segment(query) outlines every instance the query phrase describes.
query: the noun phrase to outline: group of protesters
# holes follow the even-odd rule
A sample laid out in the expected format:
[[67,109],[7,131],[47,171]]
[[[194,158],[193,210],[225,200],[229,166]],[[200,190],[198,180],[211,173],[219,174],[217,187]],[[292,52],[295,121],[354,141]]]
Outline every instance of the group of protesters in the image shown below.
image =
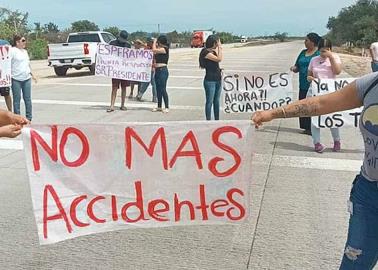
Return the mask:
[[[152,87],[152,102],[157,103],[157,107],[152,109],[153,112],[158,112],[169,113],[169,99],[167,91],[167,83],[169,75],[168,69],[169,53],[169,45],[167,37],[165,35],[161,35],[156,39],[149,37],[146,43],[138,39],[134,41],[134,49],[148,49],[153,51],[154,55],[151,72],[151,78],[150,82],[139,82],[124,80],[113,78],[112,81],[112,89],[110,106],[107,110],[107,112],[113,112],[118,89],[121,88],[121,103],[120,110],[127,110],[125,105],[126,95],[126,89],[129,85],[131,87],[129,98],[133,98],[135,86],[137,86],[137,92],[136,99],[142,102],[142,98],[150,83]],[[121,47],[131,48],[132,46],[128,40],[128,32],[124,30],[121,30],[116,40],[111,41],[110,45]],[[163,100],[164,102],[164,109],[163,106]]]
[[[317,33],[309,33],[305,40],[305,49],[301,51],[291,71],[299,74],[299,100],[285,106],[270,110],[257,112],[252,115],[252,121],[257,128],[274,119],[300,117],[300,127],[307,134],[312,134],[315,152],[323,153],[325,147],[320,141],[320,130],[311,123],[310,117],[356,108],[363,106],[363,115],[368,109],[378,105],[378,73],[373,73],[358,79],[340,90],[330,94],[314,97],[310,85],[314,79],[333,79],[342,72],[340,57],[332,51],[332,44],[329,39],[321,38]],[[372,269],[377,262],[378,256],[378,170],[370,164],[366,154],[361,171],[354,180],[350,198],[352,204],[347,242],[340,269]],[[16,36],[11,52],[12,58],[12,86],[14,115],[12,112],[12,103],[8,88],[0,88],[1,95],[5,97],[7,107],[9,111],[0,110],[0,137],[14,137],[20,134],[22,126],[28,124],[32,119],[31,92],[31,80],[34,76],[31,71],[29,57],[25,49],[26,37]],[[199,66],[206,71],[203,83],[206,98],[205,109],[206,120],[211,120],[213,111],[215,121],[219,120],[219,116],[222,74],[219,64],[223,58],[221,41],[215,36],[211,35],[207,39],[204,47],[199,54]],[[167,113],[169,109],[169,100],[167,90],[169,50],[169,44],[166,36],[162,35],[155,39],[149,38],[146,44],[140,40],[133,41],[136,49],[144,48],[153,50],[154,58],[151,73],[151,80],[153,96],[152,101],[157,103],[157,107],[152,111]],[[126,86],[132,87],[131,97],[135,86],[138,88],[136,98],[141,100],[149,84],[112,79],[111,103],[108,112],[113,112],[117,91],[121,86],[121,110],[125,110]],[[131,48],[126,31],[121,31],[117,39],[109,43],[112,45]],[[333,151],[337,152],[341,150],[339,129],[330,129],[334,140]],[[377,129],[371,129],[360,122],[361,134],[366,138],[370,136],[378,137]],[[378,68],[378,43],[371,47],[373,60],[372,65],[373,72]],[[21,94],[25,102],[26,110],[26,117],[20,116],[20,104]],[[372,146],[368,144],[369,140],[365,140],[365,149],[372,149]]]

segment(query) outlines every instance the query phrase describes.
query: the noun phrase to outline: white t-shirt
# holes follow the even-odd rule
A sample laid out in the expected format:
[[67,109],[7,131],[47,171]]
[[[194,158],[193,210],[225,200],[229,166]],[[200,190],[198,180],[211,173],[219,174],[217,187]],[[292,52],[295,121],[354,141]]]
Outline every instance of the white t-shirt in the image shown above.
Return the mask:
[[29,56],[27,50],[14,47],[12,47],[10,51],[11,59],[11,73],[12,79],[14,79],[20,81],[24,81],[30,79],[31,77],[30,61]]
[[376,43],[372,43],[370,47],[370,48],[372,52],[372,57],[373,61],[378,62],[378,42],[374,42]]

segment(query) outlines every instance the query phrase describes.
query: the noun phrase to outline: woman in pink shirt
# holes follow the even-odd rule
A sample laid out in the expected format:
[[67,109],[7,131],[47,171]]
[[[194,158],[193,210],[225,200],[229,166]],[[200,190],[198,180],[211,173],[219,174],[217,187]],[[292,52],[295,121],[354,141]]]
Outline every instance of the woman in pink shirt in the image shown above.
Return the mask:
[[[321,39],[318,46],[318,50],[320,51],[320,56],[314,57],[311,61],[308,70],[308,76],[307,78],[309,82],[313,81],[315,79],[334,79],[340,74],[342,70],[341,61],[338,55],[332,52],[332,44],[330,40],[326,39]],[[320,129],[312,124],[311,125],[311,130],[314,146],[316,152],[321,153],[326,149],[325,145],[321,144],[320,139]],[[339,129],[337,128],[331,128],[331,133],[334,141],[333,150],[335,152],[339,152],[341,148]],[[311,86],[308,92],[308,96],[312,96]]]

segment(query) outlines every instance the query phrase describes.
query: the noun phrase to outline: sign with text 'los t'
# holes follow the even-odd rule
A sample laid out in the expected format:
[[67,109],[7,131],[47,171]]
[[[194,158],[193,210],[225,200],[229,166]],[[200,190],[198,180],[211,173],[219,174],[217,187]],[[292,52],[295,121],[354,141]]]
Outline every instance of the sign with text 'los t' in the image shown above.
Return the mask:
[[212,122],[131,123],[123,125],[81,125],[77,126],[55,125],[38,125],[23,129],[23,139],[30,182],[32,199],[40,243],[48,244],[88,234],[139,227],[147,228],[180,225],[219,224],[244,222],[249,216],[249,189],[251,180],[252,134],[253,130],[249,122],[243,121],[221,122]]
[[[316,127],[323,128],[338,128],[344,126],[351,126],[358,127],[359,120],[362,110],[362,108],[355,109],[318,116],[310,118],[312,122]],[[339,79],[320,79],[314,80],[311,84],[311,89],[310,91],[314,97],[315,96],[323,95],[335,92],[340,90],[347,85],[355,80],[354,78],[341,78]]]
[[293,98],[292,74],[287,72],[275,73],[247,72],[249,73],[245,73],[225,74],[223,77],[223,107],[225,113],[252,113],[257,111],[274,109],[291,103]]

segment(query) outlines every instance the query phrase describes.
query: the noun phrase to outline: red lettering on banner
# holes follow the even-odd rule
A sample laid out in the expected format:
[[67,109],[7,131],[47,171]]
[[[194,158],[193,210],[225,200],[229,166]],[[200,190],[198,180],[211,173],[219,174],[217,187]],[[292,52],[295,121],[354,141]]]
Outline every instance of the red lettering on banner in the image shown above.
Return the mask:
[[223,217],[225,213],[224,211],[222,212],[217,211],[216,209],[221,207],[225,207],[229,205],[229,202],[225,200],[216,200],[212,202],[211,207],[211,212],[212,212],[214,216],[219,217]]
[[[43,230],[44,238],[46,239],[48,238],[47,223],[49,221],[57,220],[62,219],[64,220],[67,230],[70,234],[72,232],[72,228],[67,216],[67,215],[61,203],[57,194],[54,189],[51,185],[46,185],[44,190],[43,201]],[[50,193],[58,209],[59,213],[52,216],[46,216],[49,214],[47,213],[48,207],[48,193]]]
[[237,193],[243,196],[244,196],[244,194],[240,189],[232,188],[234,189],[230,189],[227,193],[227,198],[230,202],[232,204],[238,208],[240,213],[240,215],[235,217],[236,216],[232,216],[231,211],[235,209],[234,207],[229,208],[227,211],[227,216],[230,220],[235,221],[241,220],[245,216],[246,212],[244,207],[239,203],[234,200],[233,195],[235,193]]
[[195,218],[195,210],[192,202],[188,201],[183,201],[179,202],[179,199],[177,194],[175,192],[174,200],[175,218],[175,220],[176,222],[181,220],[181,209],[183,205],[187,205],[189,208],[190,216],[190,220],[194,220]]
[[[198,144],[197,140],[192,130],[186,134],[176,152],[172,158],[169,165],[171,169],[173,167],[178,157],[195,157],[198,169],[203,169],[203,167],[201,157],[201,153]],[[190,142],[193,150],[191,151],[183,151],[183,150],[188,142]]]
[[230,154],[231,154],[234,159],[235,163],[232,167],[227,170],[223,172],[218,171],[216,167],[219,162],[224,161],[224,158],[218,157],[216,157],[211,160],[210,161],[208,165],[209,170],[213,173],[214,176],[219,177],[226,177],[231,175],[236,172],[239,167],[241,164],[241,157],[235,149],[225,144],[220,142],[220,138],[222,134],[229,133],[233,133],[237,135],[240,140],[242,138],[242,134],[240,130],[234,127],[229,126],[225,126],[225,127],[218,128],[217,130],[213,132],[212,139],[213,143],[221,149],[226,152]]
[[96,202],[100,200],[105,200],[105,197],[103,196],[98,196],[94,198],[93,198],[88,205],[87,209],[87,213],[89,217],[90,218],[97,223],[104,223],[107,221],[104,219],[100,219],[95,216],[93,212],[93,207]]
[[[89,143],[85,135],[79,130],[75,128],[70,127],[70,128],[65,129],[62,135],[61,141],[59,146],[61,158],[63,163],[64,164],[69,167],[78,167],[84,164],[88,158],[89,154]],[[79,157],[76,161],[71,162],[66,159],[65,153],[64,149],[68,139],[69,134],[73,134],[75,135],[81,140],[82,146],[82,151]]]
[[[169,211],[169,205],[167,201],[161,199],[157,199],[157,200],[150,201],[148,204],[148,212],[150,216],[154,219],[158,221],[164,222],[169,220],[168,218],[164,218],[164,217],[158,214]],[[165,207],[161,209],[156,209],[156,206],[160,204],[161,204]]]
[[[135,223],[141,220],[149,220],[144,217],[143,197],[143,193],[142,190],[141,181],[140,181],[135,182],[136,201],[125,204],[122,208],[121,213],[123,220],[130,223]],[[129,218],[127,214],[127,210],[134,205],[137,209],[138,209],[140,213],[138,217],[134,219]]]
[[117,221],[118,220],[117,205],[117,200],[116,196],[112,195],[111,198],[112,215],[112,217],[113,221]]
[[85,195],[81,195],[83,196],[78,197],[71,203],[70,212],[71,219],[74,224],[79,227],[84,227],[89,226],[89,223],[85,223],[81,222],[77,219],[77,214],[76,216],[77,210],[77,205],[82,201],[88,198],[87,197],[86,195]]
[[168,160],[167,147],[166,136],[164,128],[162,127],[158,129],[151,140],[150,144],[147,148],[147,146],[133,128],[129,127],[125,129],[125,138],[126,144],[125,142],[126,152],[126,164],[127,168],[131,169],[132,163],[132,146],[131,139],[134,138],[143,148],[151,158],[154,154],[155,147],[159,138],[160,138],[161,145],[162,155],[163,166],[165,170],[168,170]]
[[202,214],[202,220],[208,220],[208,215],[207,210],[209,207],[210,206],[206,204],[206,200],[205,189],[204,185],[200,185],[200,206],[197,206],[196,208],[201,210]]
[[[60,156],[62,160],[63,164],[69,167],[78,167],[84,164],[88,158],[89,154],[89,143],[85,135],[79,130],[71,127],[64,130],[60,143],[59,148]],[[54,162],[58,162],[58,130],[56,124],[51,127],[51,148],[47,143],[38,133],[38,132],[32,129],[30,131],[31,146],[32,156],[34,171],[40,171],[40,161],[39,154],[37,146],[37,141]],[[81,153],[79,157],[76,161],[71,162],[66,159],[65,153],[64,149],[70,134],[74,134],[81,140],[83,148]]]
[[38,132],[30,128],[30,135],[31,145],[32,157],[34,169],[34,171],[39,171],[40,169],[40,164],[39,155],[36,142],[38,141],[39,143],[42,147],[47,153],[54,162],[57,162],[58,158],[57,143],[57,127],[58,126],[55,125],[51,126],[51,147],[47,144],[45,140],[37,133]]

